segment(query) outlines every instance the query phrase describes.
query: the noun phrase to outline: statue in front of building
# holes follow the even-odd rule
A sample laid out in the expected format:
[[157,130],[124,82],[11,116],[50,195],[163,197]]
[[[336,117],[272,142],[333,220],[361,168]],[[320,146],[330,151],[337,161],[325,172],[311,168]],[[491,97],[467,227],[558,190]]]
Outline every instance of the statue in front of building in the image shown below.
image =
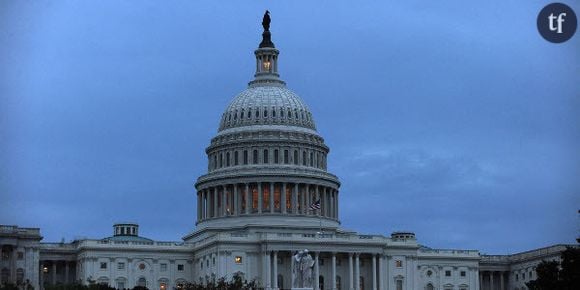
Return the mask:
[[292,271],[294,279],[293,278],[292,284],[293,288],[312,288],[313,286],[312,268],[315,262],[311,255],[308,253],[308,249],[303,251],[300,251],[293,256],[293,260],[294,264]]

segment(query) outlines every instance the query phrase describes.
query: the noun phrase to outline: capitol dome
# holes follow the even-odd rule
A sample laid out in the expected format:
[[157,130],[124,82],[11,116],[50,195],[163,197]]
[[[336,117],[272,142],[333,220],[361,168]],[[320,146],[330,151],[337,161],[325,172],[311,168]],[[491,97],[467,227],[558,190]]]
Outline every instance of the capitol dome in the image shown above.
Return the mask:
[[281,125],[301,127],[315,130],[315,124],[310,111],[306,105],[298,95],[281,85],[276,86],[272,85],[260,85],[254,84],[236,96],[224,112],[222,116],[219,128],[220,132],[227,129],[246,126],[259,125]]
[[330,149],[318,133],[310,110],[302,99],[288,88],[278,73],[278,51],[271,40],[270,30],[265,27],[262,41],[254,54],[256,58],[256,71],[246,90],[235,96],[221,116],[218,132],[212,139],[206,150],[208,166],[208,172],[198,178],[195,184],[197,192],[197,232],[205,230],[246,229],[253,227],[281,227],[288,228],[337,229],[340,223],[338,217],[338,190],[340,183],[337,177],[327,171],[327,156]]

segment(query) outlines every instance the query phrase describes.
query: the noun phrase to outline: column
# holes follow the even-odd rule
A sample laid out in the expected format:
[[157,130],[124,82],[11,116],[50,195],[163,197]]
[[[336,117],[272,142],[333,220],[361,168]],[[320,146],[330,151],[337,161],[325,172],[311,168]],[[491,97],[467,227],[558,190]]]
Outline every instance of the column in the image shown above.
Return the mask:
[[330,217],[333,218],[334,218],[335,203],[334,200],[334,194],[331,188],[329,188],[330,200],[331,207],[330,208]]
[[221,202],[221,216],[226,216],[227,214],[227,187],[225,186],[221,186],[222,192],[221,197],[222,195]]
[[214,210],[212,216],[213,217],[217,217],[219,216],[218,207],[218,199],[219,193],[218,188],[220,187],[214,187],[213,201],[214,205]]
[[52,261],[52,276],[51,285],[55,285],[56,283],[56,274],[57,268],[56,270],[57,265],[57,261]]
[[250,200],[249,185],[247,182],[245,185],[245,202],[246,200],[245,209],[245,213],[248,214],[250,213],[250,209],[252,206],[253,202]]
[[294,214],[298,214],[297,209],[298,201],[297,196],[298,198],[298,183],[295,183],[293,186],[292,196],[291,201],[291,213]]
[[500,271],[499,273],[500,283],[500,288],[501,290],[505,290],[504,285],[504,273]]
[[278,279],[277,274],[278,276],[277,261],[277,251],[274,251],[273,254],[273,259],[272,263],[273,267],[273,273],[272,277],[273,279],[272,288],[274,289],[278,289]]
[[378,289],[380,290],[384,290],[384,281],[383,277],[384,269],[384,257],[381,253],[379,256],[378,265],[378,274],[379,272],[378,279]]
[[348,254],[349,260],[349,278],[348,276],[349,284],[349,290],[354,290],[353,284],[354,286],[353,279],[353,254],[351,253]]
[[207,193],[207,189],[203,189],[202,191],[201,206],[201,218],[204,219],[205,219],[207,215],[206,214],[207,208],[206,201]]
[[287,184],[285,181],[284,183],[282,183],[281,193],[280,197],[281,199],[280,205],[281,203],[281,213],[283,214],[287,213],[286,212],[287,203],[286,205],[287,191]]
[[323,213],[326,207],[326,205],[324,199],[321,197],[324,195],[319,192],[319,187],[318,185],[314,185],[315,189],[315,193],[314,191],[315,197],[314,199],[315,201],[320,200],[321,209],[317,210],[319,212],[312,212],[316,215],[317,214],[321,216],[325,216],[324,215]]
[[234,200],[232,208],[232,212],[235,216],[239,215],[240,204],[240,200],[238,190],[238,184],[234,184],[233,187]]
[[270,190],[269,194],[270,198],[269,203],[270,209],[270,213],[274,213],[275,209],[274,208],[274,197],[275,197],[274,193],[275,185],[272,181],[270,184]]
[[270,266],[271,266],[270,256],[270,252],[265,252],[265,261],[264,261],[266,266],[265,269],[266,267],[265,275],[264,275],[266,280],[265,287],[267,289],[271,289],[271,270]]
[[290,253],[291,267],[291,279],[290,283],[291,289],[294,285],[294,282],[296,278],[295,275],[294,271],[292,271],[293,268],[294,270],[295,264],[295,260],[293,256],[294,255],[291,250]]
[[311,187],[310,185],[306,185],[306,199],[305,210],[306,214],[311,214],[309,207],[310,206],[312,202],[311,191]]
[[319,252],[315,252],[314,271],[314,283],[313,287],[315,290],[319,290],[319,283],[320,285],[319,276]]
[[306,206],[307,201],[306,199],[308,186],[307,184],[303,184],[301,196],[301,213],[305,215],[307,212],[307,208],[306,210],[307,204]]
[[334,204],[335,202],[334,209],[335,209],[334,212],[335,217],[334,218],[338,219],[338,212],[339,214],[338,207],[338,190],[334,190]]
[[355,283],[355,288],[356,290],[360,290],[360,255],[361,254],[357,253],[355,255],[355,266],[354,273],[355,277],[354,281]]
[[197,220],[200,221],[201,219],[201,203],[202,195],[202,191],[199,191],[197,195]]
[[480,271],[478,271],[479,280],[478,278],[478,280],[479,284],[477,285],[476,289],[483,290],[483,273]]
[[331,276],[332,274],[331,281],[331,288],[329,289],[336,290],[337,290],[336,285],[336,275],[337,277],[336,268],[336,252],[333,252],[332,255],[332,265]]
[[11,270],[10,273],[10,279],[14,285],[15,283],[16,285],[16,272],[17,268],[16,265],[18,248],[15,246],[13,246],[12,249],[11,253],[10,266]]
[[64,284],[67,284],[69,281],[69,262],[67,261],[65,261],[65,276],[64,280],[65,278]]
[[262,189],[262,185],[259,181],[258,184],[258,213],[261,214],[262,212],[262,200],[263,194]]
[[372,256],[372,290],[377,290],[377,286],[376,267],[376,256],[374,253]]

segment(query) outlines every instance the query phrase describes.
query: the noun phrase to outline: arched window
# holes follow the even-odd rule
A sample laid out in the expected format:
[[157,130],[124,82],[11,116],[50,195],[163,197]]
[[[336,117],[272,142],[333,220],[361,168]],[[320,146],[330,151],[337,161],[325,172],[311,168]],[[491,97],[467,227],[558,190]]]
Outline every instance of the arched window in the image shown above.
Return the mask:
[[305,166],[306,166],[307,162],[307,155],[305,151],[303,151],[302,158],[302,165]]
[[253,164],[258,164],[258,150],[253,150]]
[[234,165],[236,165],[236,167],[239,163],[238,156],[239,154],[237,150],[235,151],[234,152]]
[[263,162],[264,164],[268,164],[269,163],[269,159],[268,156],[269,158],[268,150],[264,150],[263,153]]
[[267,109],[264,109],[264,115],[263,113],[264,118],[267,118],[268,117],[268,113]]
[[294,159],[294,164],[297,165],[298,165],[298,151],[296,150],[294,150],[294,155],[293,153],[294,157],[293,155]]
[[237,118],[237,109],[234,113],[234,120],[238,119]]
[[276,149],[274,151],[274,163],[277,164],[279,163],[279,151],[280,150]]
[[214,157],[213,160],[213,168],[216,169],[217,167],[217,157],[216,155],[212,156]]
[[276,116],[276,108],[273,107],[272,110],[272,117],[275,118]]
[[427,290],[434,290],[434,286],[430,283],[424,288]]
[[226,166],[229,167],[230,165],[230,154],[228,151],[226,154]]
[[257,108],[256,111],[256,118],[260,118],[260,112]]
[[249,151],[245,150],[243,152],[243,164],[246,165],[248,164],[248,152]]
[[310,166],[313,167],[313,162],[314,162],[313,158],[313,154],[314,153],[310,152]]
[[284,164],[288,164],[289,162],[289,154],[288,150],[284,150]]
[[10,270],[7,268],[3,268],[0,272],[0,283],[5,284],[3,283],[8,283],[10,276]]
[[277,276],[277,287],[278,289],[282,289],[284,288],[283,285],[284,285],[283,280],[283,275],[279,274]]
[[24,281],[24,269],[20,268],[19,267],[16,271],[16,283],[19,285],[23,283]]
[[219,158],[219,166],[220,168],[223,167],[223,153],[220,153]]
[[137,279],[137,286],[143,287],[147,287],[147,280],[144,279],[146,278],[141,277],[141,279],[140,277],[138,281]]

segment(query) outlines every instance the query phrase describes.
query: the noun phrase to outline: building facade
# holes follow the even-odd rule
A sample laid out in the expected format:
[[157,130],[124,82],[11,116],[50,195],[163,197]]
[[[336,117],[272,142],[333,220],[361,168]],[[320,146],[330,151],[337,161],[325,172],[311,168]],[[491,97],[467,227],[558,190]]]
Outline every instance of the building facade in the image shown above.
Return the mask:
[[534,267],[543,260],[557,259],[565,247],[560,245],[507,256],[483,256],[476,250],[451,250],[433,249],[421,246],[412,232],[396,232],[389,236],[362,234],[340,228],[340,182],[336,176],[327,171],[328,147],[318,132],[311,112],[302,99],[286,87],[278,72],[278,51],[271,39],[268,22],[263,33],[263,39],[255,53],[256,72],[247,89],[236,96],[221,116],[218,132],[206,149],[209,170],[195,182],[197,205],[197,220],[195,230],[177,242],[155,241],[139,236],[137,223],[122,223],[113,225],[113,235],[102,239],[82,239],[67,243],[41,243],[40,229],[0,226],[1,283],[29,284],[38,289],[51,285],[74,283],[104,283],[120,289],[142,286],[160,290],[179,288],[187,282],[206,283],[222,278],[230,279],[237,274],[249,279],[255,279],[265,290],[291,289],[293,277],[292,270],[294,252],[307,249],[314,258],[313,275],[315,289],[348,290],[432,290],[525,289],[524,283],[535,277]]

